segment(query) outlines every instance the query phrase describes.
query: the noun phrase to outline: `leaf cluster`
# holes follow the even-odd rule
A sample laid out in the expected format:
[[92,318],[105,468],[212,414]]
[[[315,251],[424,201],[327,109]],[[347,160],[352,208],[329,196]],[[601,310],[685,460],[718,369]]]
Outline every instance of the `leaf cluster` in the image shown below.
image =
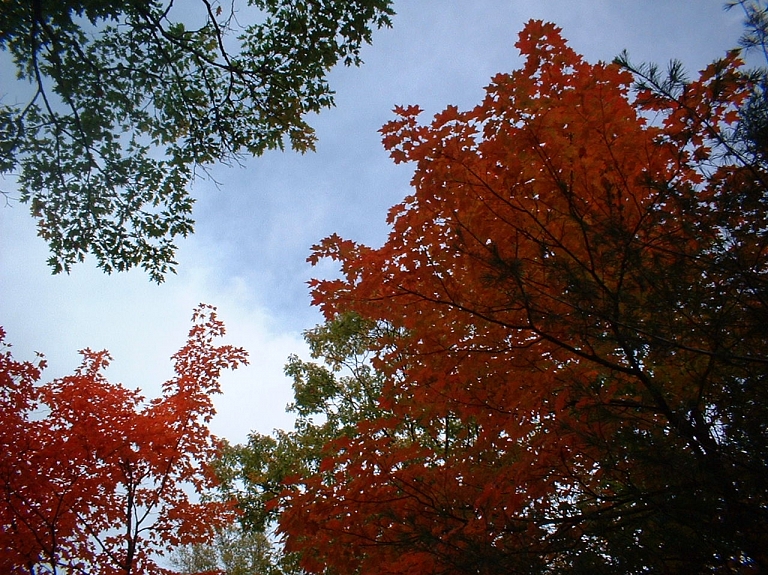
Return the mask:
[[184,546],[174,551],[171,557],[171,563],[178,572],[183,574],[198,575],[205,573],[224,573],[228,575],[266,575],[272,571],[272,547],[267,537],[261,532],[244,532],[234,525],[217,530],[212,542]]
[[[336,62],[359,65],[361,46],[371,41],[372,27],[389,26],[392,12],[389,0],[249,1],[247,14],[239,14],[238,5],[196,0],[181,6],[159,0],[120,2],[112,0],[36,0],[29,2],[5,2],[0,16],[0,49],[10,55],[18,73],[13,100],[0,101],[0,172],[17,174],[22,202],[28,203],[40,235],[48,241],[52,253],[49,263],[55,273],[68,270],[90,252],[106,273],[142,266],[156,282],[174,270],[175,240],[193,232],[192,199],[187,188],[197,171],[217,162],[235,162],[243,154],[261,155],[267,150],[283,148],[287,139],[293,149],[303,152],[314,149],[315,136],[305,117],[333,105],[333,94],[325,76]],[[257,22],[240,24],[240,17]]]
[[[370,422],[393,416],[393,411],[382,402],[383,375],[375,366],[380,341],[396,336],[387,324],[368,321],[353,313],[341,314],[305,333],[312,359],[321,361],[306,361],[291,355],[285,371],[293,379],[294,401],[286,409],[296,415],[293,431],[275,431],[273,435],[251,434],[246,445],[226,446],[216,463],[216,472],[221,482],[219,489],[223,499],[235,498],[241,511],[241,527],[245,533],[264,533],[273,537],[275,527],[285,509],[287,487],[298,478],[316,475],[329,485],[338,481],[337,473],[329,462],[352,446],[356,438],[370,430]],[[379,438],[383,441],[410,446],[417,451],[421,445],[437,446],[446,450],[458,444],[463,433],[458,422],[449,418],[437,429],[406,416]],[[272,570],[276,573],[299,573],[303,555],[286,551],[278,538],[272,556]]]
[[218,460],[216,469],[225,497],[236,497],[243,512],[242,522],[245,529],[267,532],[279,513],[277,499],[284,489],[283,483],[287,477],[317,472],[335,440],[354,434],[357,423],[378,417],[382,412],[377,402],[381,387],[381,376],[371,367],[368,357],[377,327],[350,313],[304,333],[313,359],[324,358],[322,363],[301,360],[296,355],[289,358],[285,371],[293,379],[294,401],[285,410],[295,414],[296,419],[293,431],[276,430],[275,435],[251,434],[246,445],[226,446]]
[[136,391],[107,381],[102,373],[112,358],[104,351],[82,350],[83,362],[73,375],[38,385],[43,363],[16,362],[7,349],[0,353],[0,419],[0,444],[4,454],[0,468],[0,568],[4,573],[166,573],[157,563],[158,555],[184,544],[206,541],[214,531],[235,520],[233,507],[225,501],[200,501],[198,495],[212,489],[216,482],[208,463],[218,454],[219,444],[206,427],[214,412],[210,396],[218,392],[221,369],[233,369],[246,362],[246,353],[238,347],[212,345],[225,331],[213,308],[202,306],[196,309],[187,343],[174,357],[176,376],[164,384],[161,397],[147,401]]

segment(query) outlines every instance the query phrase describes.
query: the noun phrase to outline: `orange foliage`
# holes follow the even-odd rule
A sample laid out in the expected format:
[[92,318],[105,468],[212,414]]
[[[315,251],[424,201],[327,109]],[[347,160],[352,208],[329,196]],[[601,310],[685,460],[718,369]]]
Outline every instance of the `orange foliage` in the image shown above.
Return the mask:
[[[338,446],[317,475],[295,479],[283,495],[287,510],[280,519],[288,550],[301,552],[304,569],[317,574],[328,568],[338,574],[648,572],[685,573],[767,566],[765,428],[746,439],[738,422],[766,416],[766,309],[765,174],[736,154],[717,156],[748,92],[735,53],[708,69],[680,96],[629,92],[633,76],[615,64],[589,64],[566,45],[555,26],[533,21],[522,31],[518,45],[526,60],[522,70],[495,76],[481,105],[464,113],[451,106],[426,125],[419,123],[419,107],[396,108],[397,118],[383,127],[383,142],[396,162],[415,162],[414,193],[390,211],[391,235],[379,250],[333,236],[316,245],[310,261],[328,257],[341,262],[342,280],[312,282],[313,297],[327,318],[351,311],[391,327],[392,336],[379,341],[377,366],[388,378],[380,403],[396,416],[360,424],[357,436]],[[428,437],[408,433],[412,420]]]
[[[157,554],[181,545],[206,540],[214,528],[233,519],[233,509],[224,503],[200,502],[189,493],[202,493],[216,484],[207,464],[218,452],[218,440],[209,433],[207,424],[215,413],[210,394],[220,393],[219,378],[222,369],[233,369],[246,362],[247,353],[239,347],[212,345],[225,332],[212,307],[201,306],[195,310],[187,344],[173,356],[176,376],[163,384],[161,397],[147,401],[137,392],[107,381],[102,373],[111,360],[107,352],[82,351],[83,362],[73,375],[38,386],[43,363],[16,362],[7,348],[0,355],[0,383],[1,389],[0,438],[3,454],[0,469],[0,572],[33,574],[62,572],[95,574],[130,573],[165,573],[156,563]],[[6,336],[0,328],[0,344]]]

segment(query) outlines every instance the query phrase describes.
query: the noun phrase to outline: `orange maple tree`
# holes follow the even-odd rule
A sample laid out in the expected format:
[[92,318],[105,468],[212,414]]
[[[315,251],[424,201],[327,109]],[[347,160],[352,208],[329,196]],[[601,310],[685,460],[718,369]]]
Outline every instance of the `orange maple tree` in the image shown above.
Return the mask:
[[154,574],[168,572],[157,564],[159,554],[183,544],[205,541],[215,528],[233,520],[232,506],[222,502],[201,501],[198,496],[217,483],[207,464],[218,453],[218,441],[206,427],[215,412],[210,395],[220,392],[220,372],[248,362],[245,350],[228,345],[216,346],[213,341],[225,333],[213,307],[201,305],[196,309],[186,345],[173,356],[176,376],[163,384],[161,397],[147,401],[137,391],[107,381],[102,372],[111,360],[107,352],[82,351],[83,362],[73,375],[38,385],[46,361],[22,362],[14,360],[0,330],[0,441],[0,569],[3,573]]
[[398,117],[381,130],[394,161],[416,163],[412,194],[390,211],[391,234],[382,248],[374,249],[332,235],[314,248],[311,262],[327,257],[340,261],[342,278],[312,282],[314,300],[328,319],[350,312],[388,327],[375,346],[377,368],[386,376],[380,403],[384,416],[360,422],[355,436],[336,439],[318,472],[294,479],[283,494],[280,526],[288,551],[299,552],[306,571],[344,574],[477,573],[687,573],[768,571],[768,321],[767,178],[761,158],[748,153],[733,136],[750,86],[735,52],[705,69],[696,80],[674,87],[648,79],[649,89],[632,94],[633,74],[618,64],[590,64],[568,47],[555,26],[534,20],[526,25],[517,44],[526,61],[519,71],[495,76],[481,104],[468,112],[448,107],[428,124],[418,123],[419,107],[396,108]]

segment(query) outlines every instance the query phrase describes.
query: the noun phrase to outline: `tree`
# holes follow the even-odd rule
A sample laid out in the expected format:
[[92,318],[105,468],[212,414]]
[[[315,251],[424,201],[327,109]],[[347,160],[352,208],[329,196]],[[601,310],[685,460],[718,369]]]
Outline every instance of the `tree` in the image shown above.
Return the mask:
[[223,573],[227,575],[267,575],[273,572],[272,545],[267,536],[260,532],[246,532],[233,525],[226,528],[217,530],[212,542],[184,546],[174,551],[171,558],[173,565],[180,573],[192,575],[203,573]]
[[220,392],[219,377],[222,369],[232,369],[246,362],[246,351],[228,345],[214,346],[213,342],[225,332],[212,307],[200,306],[195,310],[187,344],[173,356],[176,376],[163,385],[161,397],[147,401],[137,392],[107,381],[102,373],[111,360],[107,352],[82,351],[83,362],[73,375],[38,386],[44,359],[34,363],[14,361],[6,344],[0,356],[0,444],[4,453],[0,466],[0,568],[3,572],[36,575],[47,573],[113,574],[166,573],[156,562],[158,554],[183,544],[206,541],[213,530],[234,521],[234,510],[229,502],[199,501],[194,495],[212,489],[216,482],[209,463],[218,452],[218,442],[206,427],[215,412],[210,395]]
[[[418,123],[419,107],[396,108],[398,118],[383,127],[384,143],[396,162],[414,162],[413,193],[389,213],[392,232],[383,247],[374,249],[331,235],[314,248],[311,262],[327,257],[341,262],[340,279],[312,281],[313,299],[329,320],[347,312],[388,328],[373,342],[374,366],[384,377],[378,404],[384,413],[358,425],[355,433],[336,439],[316,472],[292,478],[281,497],[280,527],[287,551],[300,554],[302,567],[312,573],[743,573],[768,571],[768,355],[767,169],[761,157],[733,145],[741,110],[751,91],[735,50],[705,69],[696,80],[664,86],[647,76],[647,88],[632,96],[633,74],[617,64],[589,64],[568,47],[554,25],[531,21],[517,44],[526,61],[519,71],[495,76],[481,104],[466,113],[450,106],[427,124]],[[411,420],[423,430],[410,441],[402,441]]]
[[[278,575],[302,573],[294,554],[286,554],[274,536],[275,525],[283,509],[278,500],[287,478],[320,472],[322,459],[329,454],[334,441],[354,434],[358,423],[381,416],[384,412],[375,402],[381,391],[382,377],[370,365],[369,356],[373,341],[381,332],[378,326],[353,314],[345,314],[305,332],[304,336],[314,360],[323,358],[321,363],[302,360],[296,356],[290,357],[284,371],[293,379],[294,401],[286,409],[296,415],[293,431],[276,430],[273,436],[253,432],[245,445],[225,445],[215,463],[216,474],[220,481],[218,492],[222,500],[237,500],[242,533],[248,537],[263,537],[276,543],[262,550],[270,567],[261,571]],[[216,552],[216,548],[187,549],[190,559],[197,554],[211,558]],[[213,562],[199,564],[212,569]]]
[[[736,135],[746,153],[761,155],[763,162],[768,156],[768,68],[764,66],[753,71],[752,92],[749,99],[743,107]],[[745,31],[740,40],[740,45],[748,51],[759,52],[766,65],[768,65],[768,8],[764,0],[757,1],[735,0],[726,4],[726,8],[731,9],[738,5],[743,10]]]
[[[303,573],[299,563],[299,554],[287,552],[274,536],[275,527],[285,509],[281,497],[287,481],[294,477],[304,477],[315,474],[325,475],[324,460],[337,454],[338,447],[357,434],[359,427],[380,418],[393,417],[393,411],[383,408],[378,402],[383,383],[383,375],[371,365],[372,352],[378,339],[389,332],[389,326],[366,320],[354,313],[344,313],[304,333],[304,337],[310,349],[312,359],[322,362],[306,361],[292,355],[284,370],[293,380],[294,400],[286,409],[297,416],[292,431],[276,430],[272,436],[252,432],[246,445],[226,445],[215,463],[216,473],[221,482],[218,488],[219,496],[225,500],[237,500],[242,533],[258,536],[265,535],[276,544],[269,550],[270,572],[278,575]],[[401,414],[401,431],[392,434],[403,446],[416,443],[435,445],[433,439],[424,428],[406,414]],[[448,421],[438,447],[443,448],[447,442],[459,442],[460,431],[456,422]],[[199,548],[189,551],[202,557],[212,557],[211,549]],[[212,565],[201,560],[200,565]]]
[[304,117],[333,105],[333,95],[325,76],[338,61],[358,65],[361,46],[371,41],[372,28],[390,25],[391,0],[249,0],[247,12],[217,0],[191,0],[180,5],[172,0],[131,1],[99,0],[4,2],[0,17],[0,48],[11,56],[17,72],[16,94],[0,102],[0,173],[17,173],[22,202],[28,202],[41,236],[48,241],[52,254],[49,261],[54,273],[66,271],[91,252],[101,269],[110,272],[142,266],[156,282],[174,268],[175,239],[193,232],[192,200],[186,188],[197,171],[217,162],[234,162],[244,153],[259,155],[270,149],[283,148],[285,138],[300,153],[314,148],[315,134]]

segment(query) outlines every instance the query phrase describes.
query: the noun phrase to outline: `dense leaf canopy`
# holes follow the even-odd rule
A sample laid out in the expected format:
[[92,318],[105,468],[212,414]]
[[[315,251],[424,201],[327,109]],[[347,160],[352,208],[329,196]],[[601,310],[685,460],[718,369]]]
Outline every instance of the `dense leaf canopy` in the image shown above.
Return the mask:
[[219,488],[225,499],[237,499],[242,512],[241,522],[248,531],[269,532],[281,509],[274,504],[286,477],[317,472],[329,444],[337,438],[353,435],[359,422],[379,416],[383,413],[377,401],[381,391],[382,377],[371,367],[369,359],[374,338],[379,331],[375,325],[353,314],[346,314],[306,332],[305,337],[313,359],[322,359],[321,363],[303,360],[296,356],[290,357],[284,371],[293,379],[294,401],[286,409],[296,417],[293,431],[277,430],[273,436],[252,432],[246,445],[226,445],[216,463],[216,471],[221,483]]
[[105,272],[141,266],[158,282],[174,267],[175,239],[193,230],[192,200],[187,188],[196,171],[217,162],[231,162],[244,153],[259,155],[268,149],[283,148],[285,141],[301,153],[314,148],[315,135],[304,117],[334,104],[326,74],[338,61],[358,65],[361,45],[371,41],[372,27],[389,25],[390,0],[250,0],[247,4],[202,0],[63,0],[4,1],[0,13],[0,49],[10,56],[17,72],[17,82],[4,81],[0,110],[0,173],[17,174],[23,203],[28,201],[40,235],[48,241],[52,254],[49,262],[55,272],[65,271],[91,253]]
[[[331,443],[317,472],[296,476],[283,494],[280,527],[288,550],[299,553],[307,571],[345,574],[476,573],[728,573],[768,570],[768,270],[766,169],[761,156],[738,142],[738,122],[751,85],[735,52],[706,68],[695,81],[663,83],[648,73],[645,88],[633,97],[631,86],[636,77],[619,64],[589,64],[568,47],[554,25],[532,20],[521,33],[518,46],[526,61],[519,71],[495,76],[482,103],[466,113],[450,106],[427,124],[418,123],[418,107],[401,108],[381,132],[395,162],[414,162],[413,194],[390,212],[391,234],[382,248],[374,249],[332,235],[316,247],[311,259],[332,258],[341,262],[342,278],[313,282],[314,299],[329,320],[351,312],[385,329],[375,341],[376,367],[384,377],[377,415]],[[408,433],[414,421],[421,432]]]

